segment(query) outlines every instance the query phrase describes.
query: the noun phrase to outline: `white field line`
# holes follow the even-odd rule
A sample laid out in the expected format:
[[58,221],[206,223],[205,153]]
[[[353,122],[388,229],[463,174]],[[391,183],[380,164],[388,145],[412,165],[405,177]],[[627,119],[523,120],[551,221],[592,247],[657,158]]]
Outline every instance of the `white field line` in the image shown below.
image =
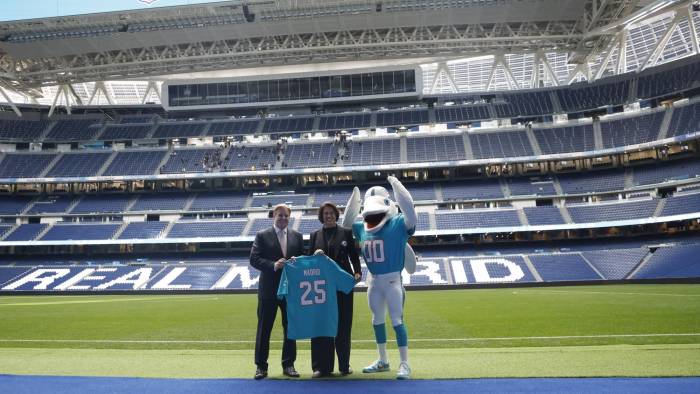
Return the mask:
[[[648,334],[615,334],[593,335],[551,336],[507,337],[458,338],[426,338],[408,339],[413,342],[464,342],[499,341],[522,340],[549,340],[572,339],[626,338],[669,337],[687,337],[700,336],[700,333],[650,333]],[[0,338],[0,342],[25,343],[85,343],[108,344],[242,344],[255,343],[255,340],[94,340],[72,339],[6,339]],[[352,341],[358,343],[374,343],[375,339],[360,339]],[[281,343],[281,340],[272,340],[273,343]]]
[[101,303],[124,302],[130,302],[135,301],[139,302],[144,301],[174,301],[188,299],[213,300],[218,300],[219,297],[208,296],[204,295],[194,295],[192,296],[162,297],[157,296],[142,298],[133,297],[121,298],[104,298],[69,300],[65,298],[61,301],[25,302],[11,303],[0,303],[0,307],[7,306],[35,306],[56,305],[79,304]]
[[611,295],[621,295],[660,296],[687,297],[700,297],[700,294],[684,294],[662,293],[646,293],[624,292],[614,292],[594,291],[572,290],[545,290],[523,289],[519,290],[513,290],[513,294],[523,293],[551,294],[549,293],[574,294],[588,294]]

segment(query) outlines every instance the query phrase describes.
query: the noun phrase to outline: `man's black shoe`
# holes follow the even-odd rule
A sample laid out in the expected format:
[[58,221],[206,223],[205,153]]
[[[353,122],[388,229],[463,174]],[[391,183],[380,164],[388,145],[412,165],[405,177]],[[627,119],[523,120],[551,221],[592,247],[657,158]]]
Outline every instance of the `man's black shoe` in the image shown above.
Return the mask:
[[289,377],[296,378],[300,377],[300,374],[295,370],[294,366],[283,367],[283,373],[284,375]]
[[353,372],[352,368],[349,367],[347,370],[341,370],[340,372],[341,376],[344,376],[351,375]]
[[260,380],[267,377],[268,373],[267,370],[261,369],[262,368],[257,368],[256,371],[254,378],[256,380]]

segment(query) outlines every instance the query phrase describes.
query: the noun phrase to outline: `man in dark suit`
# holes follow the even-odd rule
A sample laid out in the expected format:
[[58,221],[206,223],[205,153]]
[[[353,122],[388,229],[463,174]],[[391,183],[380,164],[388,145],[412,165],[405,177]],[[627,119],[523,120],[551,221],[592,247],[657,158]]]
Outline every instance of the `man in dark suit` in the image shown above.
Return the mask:
[[[325,202],[320,207],[318,213],[318,219],[324,226],[311,234],[309,251],[315,253],[322,253],[334,261],[344,270],[354,277],[357,282],[361,280],[361,268],[358,254],[352,234],[352,230],[338,225],[339,210],[333,203]],[[335,338],[322,337],[312,338],[311,342],[313,378],[317,378],[330,375],[334,368],[334,348],[337,353],[340,375],[348,375],[352,373],[349,363],[351,344],[351,333],[353,310],[353,293],[346,294],[341,292],[337,292],[338,308],[338,332]]]
[[283,374],[290,377],[299,377],[299,373],[295,369],[294,364],[296,357],[296,342],[287,338],[287,326],[286,301],[277,299],[277,293],[282,273],[286,260],[294,256],[299,256],[303,254],[303,239],[300,233],[288,227],[291,210],[286,204],[279,204],[274,207],[272,211],[274,223],[272,227],[261,231],[256,234],[250,257],[250,265],[260,271],[258,290],[258,303],[257,314],[258,320],[255,349],[255,362],[257,369],[254,378],[258,380],[266,377],[268,369],[269,344],[271,333],[276,316],[278,307],[281,311],[284,339],[282,354],[282,364]]

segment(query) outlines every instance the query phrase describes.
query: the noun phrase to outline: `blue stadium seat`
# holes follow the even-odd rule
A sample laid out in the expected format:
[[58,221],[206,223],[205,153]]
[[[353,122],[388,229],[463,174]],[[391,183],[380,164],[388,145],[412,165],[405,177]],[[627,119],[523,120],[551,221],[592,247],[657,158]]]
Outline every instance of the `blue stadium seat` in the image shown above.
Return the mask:
[[681,214],[700,212],[700,193],[693,193],[695,194],[677,195],[666,199],[666,203],[661,211],[660,216],[669,216]]
[[17,278],[28,272],[34,269],[30,267],[1,267],[0,272],[0,287],[8,283],[10,283]]
[[251,208],[262,207],[271,207],[285,202],[288,205],[296,207],[301,207],[305,206],[309,197],[307,194],[272,194],[268,195],[254,195],[251,201]]
[[204,132],[207,123],[197,122],[199,123],[162,123],[158,125],[153,135],[153,138],[166,138],[189,137],[194,137],[201,136]]
[[435,108],[436,117],[437,123],[460,122],[490,119],[491,117],[488,109],[488,105],[462,105],[458,106],[446,106]]
[[533,156],[534,152],[524,131],[513,131],[511,132],[499,132],[489,133],[469,134],[469,137],[475,159]]
[[655,250],[655,251],[642,267],[629,278],[633,279],[649,279],[672,278],[677,278],[700,277],[700,261],[697,257],[700,253],[700,244],[692,244],[690,245],[678,245],[671,247],[662,247]]
[[628,146],[653,141],[657,139],[659,134],[661,125],[664,115],[664,111],[628,118],[613,120],[601,121],[600,125],[603,141],[604,148],[610,148]]
[[312,144],[289,144],[286,151],[284,159],[284,167],[295,168],[328,167],[334,165],[338,157],[338,153],[336,147],[330,143],[316,143]]
[[66,213],[71,204],[75,201],[76,197],[73,195],[46,195],[38,199],[30,208],[27,212],[29,214],[56,213]]
[[31,241],[35,239],[41,232],[45,230],[48,225],[46,224],[22,224],[4,239],[5,242],[14,241]]
[[118,239],[147,239],[160,238],[168,224],[167,222],[149,221],[144,222],[135,222],[129,223],[122,233],[119,235]]
[[555,90],[562,109],[567,112],[574,112],[614,105],[622,104],[626,102],[629,96],[629,91],[630,79],[617,82],[607,83],[606,82],[590,84],[586,82],[575,84]]
[[324,115],[320,117],[319,126],[318,130],[343,130],[364,129],[370,127],[371,113],[360,113],[357,114]]
[[414,110],[394,111],[379,111],[376,115],[376,124],[378,127],[395,126],[406,126],[426,124],[429,123],[429,114],[427,109],[418,109]]
[[55,158],[57,154],[33,154],[7,154],[0,163],[0,178],[25,178],[36,177],[44,171]]
[[207,172],[208,167],[204,162],[205,157],[209,156],[213,156],[217,149],[208,148],[210,149],[178,149],[172,152],[167,162],[160,168],[160,173],[164,174],[181,173],[202,173]]
[[435,214],[436,224],[436,228],[441,230],[456,229],[490,228],[495,227],[519,227],[521,224],[516,210],[512,209],[501,209],[497,210],[485,209],[480,210],[462,211],[437,211]]
[[97,152],[93,153],[65,153],[55,164],[50,170],[47,175],[49,177],[84,177],[95,176],[111,154],[110,152]]
[[30,196],[23,196],[19,195],[17,196],[0,196],[0,214],[17,215],[21,213],[34,198]]
[[97,195],[85,195],[71,211],[72,214],[108,213],[120,213],[125,212],[130,202],[134,196],[127,194],[101,194]]
[[506,182],[508,185],[511,195],[516,196],[527,196],[531,195],[544,196],[552,196],[558,194],[555,188],[553,178],[545,176],[543,177],[524,177],[506,178]]
[[121,225],[122,224],[54,224],[41,238],[42,241],[56,241],[79,240],[108,240],[112,238]]
[[[404,185],[410,193],[414,201],[432,201],[437,200],[435,188],[436,185],[431,183],[406,183]],[[393,192],[391,192],[393,196]]]
[[[197,290],[210,290],[213,284],[225,274],[231,267],[225,264],[199,264],[195,267],[185,267],[188,268],[169,284],[171,286],[186,285],[188,289]],[[170,273],[173,268],[179,268],[175,266],[167,267],[152,278],[149,282],[149,288],[155,290],[162,290],[155,286],[158,281]],[[241,286],[239,282],[238,289]]]
[[463,139],[461,134],[458,135],[406,138],[407,156],[408,162],[425,162],[448,161],[464,160],[466,158]]
[[313,216],[314,217],[301,217],[301,221],[297,230],[298,231],[303,234],[308,234],[321,228],[322,226],[317,217]]
[[503,93],[498,102],[494,103],[494,107],[499,118],[505,118],[522,117],[551,114],[554,112],[552,103],[548,91],[532,91],[534,92],[512,93]]
[[38,121],[15,119],[0,119],[0,140],[18,140],[31,141],[36,140],[41,136],[50,123],[46,121]]
[[595,150],[593,126],[591,123],[587,125],[582,125],[539,129],[533,127],[533,133],[543,154],[555,154],[573,152],[586,152]]
[[640,248],[622,249],[600,250],[586,251],[581,253],[584,258],[589,262],[602,274],[605,279],[614,280],[625,279],[635,266],[636,267],[648,252],[648,250]]
[[269,170],[274,168],[277,161],[277,154],[274,147],[233,146],[229,151],[228,155],[224,158],[222,166],[222,171],[243,170],[253,171],[256,170]]
[[578,253],[573,253],[569,254],[555,254],[529,255],[529,258],[542,279],[547,282],[554,281],[596,280],[603,280],[591,267],[583,257]]
[[167,238],[186,238],[209,237],[228,237],[241,236],[242,232],[246,225],[247,221],[240,220],[234,221],[187,221],[175,223],[167,234]]
[[263,127],[263,132],[266,133],[300,132],[308,132],[312,131],[313,121],[314,123],[314,117],[295,116],[291,117],[287,116],[288,117],[270,118],[266,118]]
[[430,214],[426,212],[418,212],[417,214],[417,218],[416,231],[427,231],[431,230],[430,219]]
[[695,178],[700,176],[700,161],[691,159],[668,162],[661,162],[649,166],[637,167],[633,169],[633,177],[635,185],[646,185],[666,182],[670,181]]
[[392,164],[400,162],[400,140],[397,138],[373,140],[362,140],[364,141],[352,140],[349,144],[345,154],[350,158],[343,163],[350,166],[370,165],[379,164]]
[[345,206],[352,192],[351,188],[322,188],[316,189],[313,193],[314,203],[313,201],[313,206],[317,207],[326,202],[330,202],[338,206]]
[[539,207],[525,207],[523,210],[530,225],[549,225],[564,224],[565,222],[558,207],[546,206],[541,206]]
[[625,182],[625,174],[623,170],[611,169],[613,170],[605,170],[593,171],[582,173],[560,174],[557,177],[562,189],[565,194],[579,194],[623,190]]
[[591,223],[611,221],[626,220],[648,218],[652,216],[659,202],[657,199],[647,200],[618,203],[602,203],[586,205],[567,206],[567,209],[572,219],[575,223]]
[[191,194],[182,192],[160,192],[153,194],[147,194],[139,195],[137,200],[129,210],[131,212],[171,211],[177,211],[184,210],[187,202],[191,196]]
[[444,201],[448,201],[455,200],[455,201],[481,199],[499,198],[503,198],[503,192],[500,183],[497,179],[492,180],[474,180],[455,183],[448,183],[442,184],[442,195]]
[[154,119],[155,115],[124,115],[119,118],[119,122],[117,123],[123,124],[146,123],[152,123]]
[[108,176],[148,175],[155,174],[160,163],[168,152],[160,149],[160,151],[145,151],[119,152],[110,165],[105,171],[103,175]]
[[102,119],[92,118],[94,119],[73,119],[59,120],[51,129],[45,138],[46,141],[87,141],[95,138],[101,127]]
[[671,93],[689,89],[700,81],[700,64],[696,60],[689,64],[685,65],[661,72],[652,72],[651,74],[642,76],[638,78],[637,94],[639,98],[645,98],[645,99],[662,96]]
[[0,224],[0,239],[6,234],[13,228],[13,226],[8,224],[7,225],[3,224]]
[[100,140],[126,140],[143,139],[147,137],[150,131],[153,126],[149,124],[149,125],[108,125],[99,137]]
[[207,136],[219,136],[242,135],[251,135],[256,132],[260,121],[259,119],[254,119],[250,120],[242,120],[222,122],[213,122],[207,132]]
[[243,208],[249,195],[247,192],[208,192],[206,193],[199,193],[195,198],[190,208],[191,211],[215,211],[222,210],[226,211],[233,210],[239,210]]
[[669,125],[667,137],[678,136],[695,133],[700,131],[700,103],[697,102],[693,104],[674,108],[672,116]]

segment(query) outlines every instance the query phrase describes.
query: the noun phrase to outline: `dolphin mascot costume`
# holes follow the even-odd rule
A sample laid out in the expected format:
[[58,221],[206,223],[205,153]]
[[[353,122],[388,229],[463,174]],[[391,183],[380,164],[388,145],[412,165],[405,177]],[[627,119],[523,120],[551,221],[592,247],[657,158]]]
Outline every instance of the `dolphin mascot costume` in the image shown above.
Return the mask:
[[400,362],[397,374],[397,379],[409,379],[411,370],[408,361],[408,340],[407,331],[403,321],[403,308],[405,293],[402,282],[401,272],[404,268],[410,275],[415,271],[416,263],[415,254],[407,242],[415,231],[417,219],[412,197],[408,191],[397,178],[390,175],[387,179],[392,188],[396,201],[391,200],[390,195],[386,188],[379,186],[370,187],[365,194],[361,220],[356,221],[362,204],[359,188],[355,187],[346,207],[343,223],[343,227],[351,227],[370,274],[367,279],[368,298],[379,356],[378,360],[363,369],[364,373],[386,372],[390,370],[386,349],[386,334],[385,319],[388,308],[392,326],[395,332],[400,355]]

